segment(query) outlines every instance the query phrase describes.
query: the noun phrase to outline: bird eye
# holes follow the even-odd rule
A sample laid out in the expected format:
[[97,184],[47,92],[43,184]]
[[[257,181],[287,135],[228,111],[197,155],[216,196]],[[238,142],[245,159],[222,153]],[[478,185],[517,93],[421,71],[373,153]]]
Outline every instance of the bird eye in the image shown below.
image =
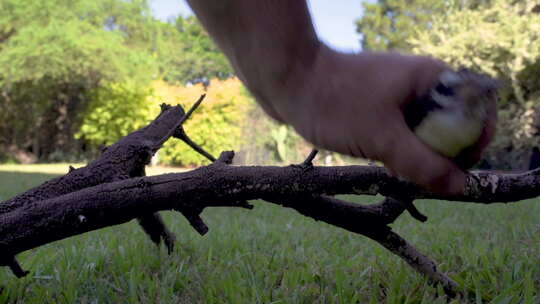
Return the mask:
[[438,93],[445,96],[453,96],[454,94],[454,89],[451,87],[444,85],[446,84],[440,83],[436,86],[435,90]]

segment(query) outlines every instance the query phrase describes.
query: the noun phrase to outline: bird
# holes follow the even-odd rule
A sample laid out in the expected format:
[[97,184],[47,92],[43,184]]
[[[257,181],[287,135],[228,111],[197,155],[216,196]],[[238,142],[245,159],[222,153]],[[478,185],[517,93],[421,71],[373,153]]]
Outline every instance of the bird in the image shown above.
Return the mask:
[[467,169],[473,166],[479,159],[481,154],[493,137],[496,118],[496,111],[497,91],[500,86],[498,81],[488,76],[474,72],[468,69],[463,68],[456,71],[452,70],[446,70],[439,75],[438,83],[425,94],[408,103],[403,110],[406,124],[422,142],[441,155],[451,159],[462,169]]

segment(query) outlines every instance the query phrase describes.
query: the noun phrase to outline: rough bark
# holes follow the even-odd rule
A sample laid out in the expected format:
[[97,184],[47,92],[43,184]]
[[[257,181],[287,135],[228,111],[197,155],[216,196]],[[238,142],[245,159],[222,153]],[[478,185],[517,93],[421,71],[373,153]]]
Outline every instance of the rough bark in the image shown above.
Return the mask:
[[[32,203],[39,202],[101,184],[137,177],[145,176],[145,167],[152,156],[173,133],[185,134],[180,125],[189,117],[182,108],[163,105],[162,112],[152,123],[145,127],[128,135],[115,144],[104,149],[101,157],[83,168],[75,169],[70,166],[68,174],[51,180],[39,186],[29,190],[0,204],[0,214],[6,214]],[[169,253],[173,250],[175,237],[173,233],[168,230],[159,214],[147,214],[140,215],[139,221],[140,225],[154,243],[159,245],[163,239]],[[26,274],[8,251],[0,251],[0,265],[10,266],[14,273],[19,277]],[[205,96],[201,96],[189,114],[198,106]]]

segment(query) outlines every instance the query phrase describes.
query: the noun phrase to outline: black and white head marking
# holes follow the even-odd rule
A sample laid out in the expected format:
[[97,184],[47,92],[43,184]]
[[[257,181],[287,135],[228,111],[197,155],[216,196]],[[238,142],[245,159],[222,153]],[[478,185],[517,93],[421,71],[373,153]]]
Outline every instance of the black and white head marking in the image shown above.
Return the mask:
[[430,112],[435,111],[441,111],[447,108],[451,108],[455,97],[455,87],[462,81],[458,73],[451,71],[445,71],[440,75],[438,84],[429,92],[410,103],[405,107],[404,112],[405,120],[408,126],[413,130],[417,127]]
[[444,71],[439,77],[439,82],[426,94],[418,98],[407,105],[404,110],[404,115],[407,124],[413,131],[431,111],[445,111],[459,115],[471,116],[481,118],[485,116],[487,107],[485,103],[490,101],[491,96],[499,87],[497,81],[488,76],[479,74],[467,69],[461,69],[458,71]]

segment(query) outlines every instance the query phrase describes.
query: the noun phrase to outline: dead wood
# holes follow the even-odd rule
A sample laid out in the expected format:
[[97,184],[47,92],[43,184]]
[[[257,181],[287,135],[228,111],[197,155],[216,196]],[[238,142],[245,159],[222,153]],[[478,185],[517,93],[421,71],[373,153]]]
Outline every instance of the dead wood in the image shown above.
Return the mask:
[[[401,258],[435,284],[441,284],[450,297],[460,293],[458,286],[452,279],[438,270],[434,262],[393,231],[389,225],[406,210],[416,219],[424,222],[427,218],[412,205],[415,199],[426,198],[485,204],[498,202],[509,203],[540,196],[540,169],[518,174],[491,173],[486,171],[469,173],[465,192],[455,196],[443,196],[428,192],[412,184],[390,176],[384,168],[373,166],[348,166],[318,167],[311,164],[317,152],[313,151],[303,163],[284,167],[270,166],[232,166],[233,152],[223,152],[217,159],[190,140],[181,125],[201,101],[202,97],[186,115],[181,107],[162,106],[162,113],[146,127],[130,134],[104,150],[100,158],[83,168],[70,170],[66,175],[47,182],[0,204],[0,266],[9,266],[17,277],[27,274],[13,257],[19,253],[65,238],[110,226],[125,223],[136,218],[155,243],[164,241],[169,251],[173,249],[175,237],[167,228],[157,212],[164,210],[176,210],[186,217],[195,230],[204,235],[209,229],[199,214],[207,207],[230,207],[253,208],[247,201],[257,199],[294,209],[301,214],[370,238]],[[182,139],[214,163],[188,172],[146,177],[144,169],[151,157],[171,136]],[[346,202],[332,197],[339,194],[381,194],[386,197],[380,204],[363,205]]]

